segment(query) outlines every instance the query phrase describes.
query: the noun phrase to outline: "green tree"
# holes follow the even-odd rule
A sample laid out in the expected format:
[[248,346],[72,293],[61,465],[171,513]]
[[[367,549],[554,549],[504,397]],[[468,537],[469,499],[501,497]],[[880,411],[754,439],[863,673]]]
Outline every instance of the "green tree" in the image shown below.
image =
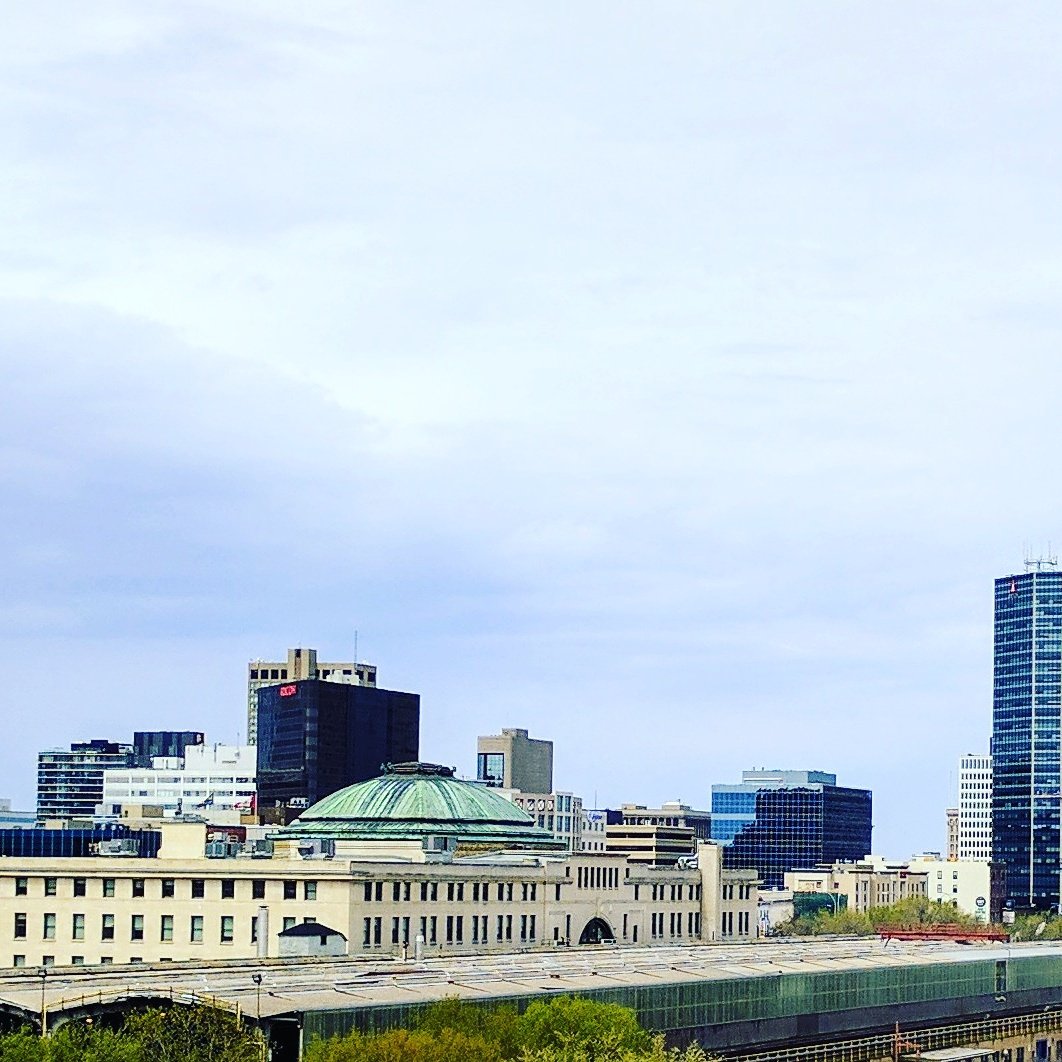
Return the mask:
[[174,1006],[166,1009],[155,1009],[127,1017],[122,1032],[134,1039],[143,1051],[143,1058],[149,1062],[260,1062],[261,1046],[256,1034],[239,1023],[234,1015],[220,1009],[203,1006],[191,1007]]
[[609,1062],[623,1058],[625,1053],[647,1053],[652,1046],[651,1036],[638,1024],[634,1011],[616,1004],[606,1004],[576,997],[563,997],[545,1001],[534,1001],[519,1019],[519,1039],[525,1050],[563,1049],[580,1058],[584,1052],[587,1062]]
[[0,1062],[46,1062],[46,1042],[35,1032],[27,1029],[23,1029],[0,1037]]

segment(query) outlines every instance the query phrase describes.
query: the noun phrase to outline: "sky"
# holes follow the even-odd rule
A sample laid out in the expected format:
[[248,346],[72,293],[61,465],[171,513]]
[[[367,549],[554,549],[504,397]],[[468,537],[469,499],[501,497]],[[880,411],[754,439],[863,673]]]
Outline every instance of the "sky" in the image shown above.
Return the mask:
[[234,741],[244,732],[246,663],[303,644],[334,660],[357,655],[378,665],[381,685],[422,694],[421,757],[474,773],[476,735],[518,725],[555,742],[555,784],[599,806],[672,800],[708,807],[710,788],[756,766],[827,770],[874,793],[874,849],[892,857],[941,847],[961,753],[987,750],[991,721],[992,580],[1062,541],[1058,496],[1062,367],[1061,8],[1051,3],[606,3],[66,2],[11,6],[0,41],[0,423],[3,687],[0,795],[31,807],[38,749],[149,728],[204,729],[209,740]]

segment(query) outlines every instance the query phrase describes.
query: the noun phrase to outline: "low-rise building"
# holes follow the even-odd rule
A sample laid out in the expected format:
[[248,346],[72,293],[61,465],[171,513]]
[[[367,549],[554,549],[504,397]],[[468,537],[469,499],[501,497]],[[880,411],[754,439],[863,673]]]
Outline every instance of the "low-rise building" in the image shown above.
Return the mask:
[[[204,858],[205,824],[162,820],[157,857],[114,854],[6,858],[0,861],[0,965],[45,966],[269,957],[326,938],[322,947],[335,948],[338,934],[351,955],[439,955],[543,950],[604,942],[653,946],[757,935],[755,872],[723,869],[720,846],[701,842],[694,857],[679,866],[643,866],[622,853],[571,853],[524,812],[485,787],[453,778],[449,769],[417,764],[395,766],[390,773],[331,795],[274,835],[271,857]],[[320,926],[321,930],[288,932],[301,925]]]
[[582,813],[582,827],[580,839],[580,850],[589,852],[596,851],[600,852],[606,849],[605,830],[607,825],[612,825],[622,823],[622,817],[618,811],[610,809],[584,809]]
[[857,862],[840,862],[807,870],[791,871],[785,875],[785,887],[795,892],[808,893],[823,893],[844,899],[849,910],[864,912],[873,907],[888,906],[910,897],[923,897],[927,895],[927,874],[905,862],[890,862],[881,857],[870,855]]
[[539,828],[544,829],[562,842],[569,851],[580,851],[583,820],[582,799],[569,792],[536,793],[502,789],[497,791],[513,803],[527,812],[536,822]]
[[155,757],[150,768],[132,767],[104,771],[103,803],[104,809],[134,805],[149,805],[161,808],[163,815],[200,814],[219,824],[234,824],[254,811],[256,803],[256,747],[251,745],[191,744],[185,748],[183,758]]
[[1004,863],[972,859],[962,860],[942,859],[935,852],[913,858],[910,863],[912,869],[925,873],[927,878],[927,895],[930,899],[954,905],[957,909],[984,921],[1001,922],[1006,891],[1006,876]]
[[652,824],[634,825],[621,823],[605,826],[605,851],[625,854],[632,863],[641,863],[653,866],[672,866],[692,856],[696,850],[697,841],[692,828]]
[[621,822],[626,825],[654,825],[692,828],[695,838],[702,840],[711,840],[711,812],[694,809],[678,801],[663,802],[659,808],[652,808],[642,805],[623,803],[620,807]]

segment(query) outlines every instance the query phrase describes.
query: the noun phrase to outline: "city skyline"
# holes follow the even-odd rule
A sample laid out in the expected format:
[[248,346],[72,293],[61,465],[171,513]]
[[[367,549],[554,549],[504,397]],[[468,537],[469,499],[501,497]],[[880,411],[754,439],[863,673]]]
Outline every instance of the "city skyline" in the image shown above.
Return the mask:
[[247,661],[305,641],[333,660],[370,659],[387,687],[421,694],[423,754],[473,773],[476,735],[522,726],[555,742],[557,786],[596,804],[706,802],[711,785],[755,766],[825,769],[875,793],[874,849],[898,856],[941,847],[960,754],[986,750],[991,725],[992,579],[1022,569],[1023,542],[1061,541],[1056,502],[1032,456],[1057,449],[1059,164],[1050,130],[1062,119],[1055,53],[1062,12],[1042,4],[1007,12],[935,2],[904,7],[718,5],[509,7],[473,2],[450,7],[198,4],[116,2],[103,12],[65,1],[11,11],[2,40],[0,318],[3,634],[10,655],[0,705],[17,724],[0,753],[12,800],[28,807],[36,752],[56,742],[188,726],[230,743],[245,735]]

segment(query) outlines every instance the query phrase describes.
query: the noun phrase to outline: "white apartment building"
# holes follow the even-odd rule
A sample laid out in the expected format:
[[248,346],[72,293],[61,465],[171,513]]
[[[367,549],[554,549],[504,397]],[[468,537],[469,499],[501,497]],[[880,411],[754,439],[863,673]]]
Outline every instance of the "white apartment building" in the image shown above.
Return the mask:
[[580,850],[590,852],[603,852],[606,848],[606,838],[605,831],[607,823],[607,811],[600,809],[583,809],[582,816],[582,828],[580,840]]
[[912,871],[925,874],[927,882],[927,895],[929,899],[953,904],[957,909],[986,922],[990,921],[990,911],[992,904],[993,869],[988,860],[944,860],[933,854],[912,858],[909,865]]
[[992,857],[992,757],[988,755],[967,754],[961,758],[959,776],[958,860],[974,860],[989,861]]
[[249,745],[204,744],[187,746],[184,758],[155,757],[151,768],[124,768],[104,771],[104,811],[115,806],[150,805],[161,807],[165,817],[202,814],[218,825],[237,824],[241,815],[254,811],[256,798],[256,747]]

